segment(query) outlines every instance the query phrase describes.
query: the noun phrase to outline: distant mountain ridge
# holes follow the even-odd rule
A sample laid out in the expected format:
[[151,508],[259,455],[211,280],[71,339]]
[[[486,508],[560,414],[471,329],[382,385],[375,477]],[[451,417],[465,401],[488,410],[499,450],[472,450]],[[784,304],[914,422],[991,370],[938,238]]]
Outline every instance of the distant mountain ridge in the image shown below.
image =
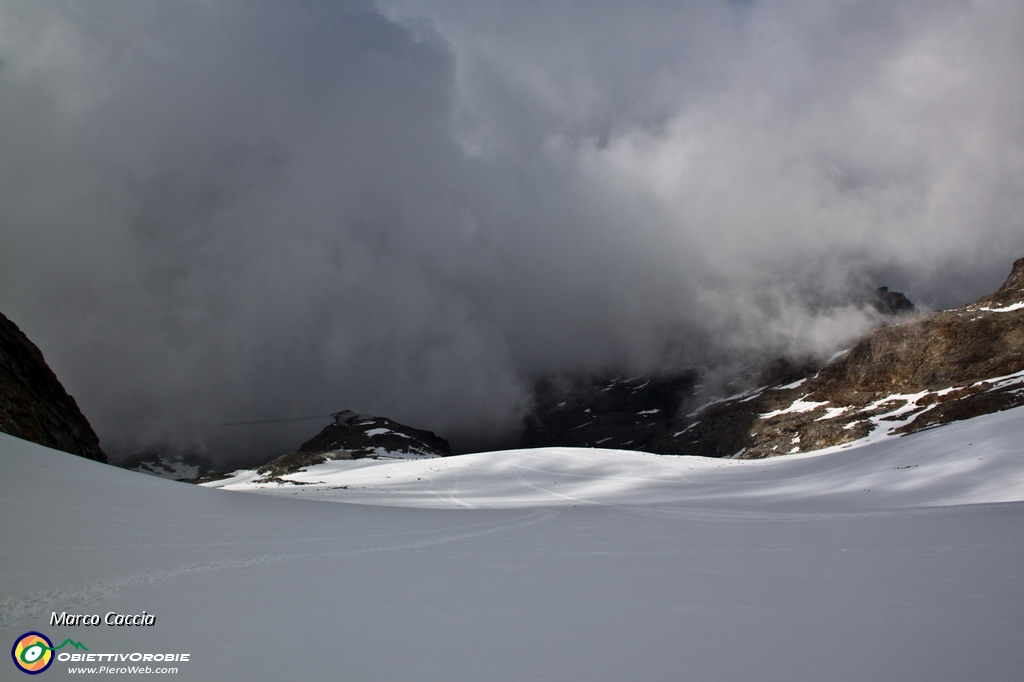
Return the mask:
[[762,371],[756,388],[693,405],[700,382],[699,373],[576,382],[558,393],[546,385],[538,388],[535,412],[524,423],[523,446],[554,445],[621,448],[668,454],[694,454],[715,457],[761,458],[844,444],[886,433],[907,433],[1024,404],[1024,257],[1014,263],[1010,276],[998,291],[964,307],[913,317],[914,307],[904,295],[879,288],[879,311],[899,313],[893,322],[870,333],[850,349],[827,362],[780,359]]
[[299,452],[310,453],[320,453],[344,451],[353,459],[369,457],[390,456],[410,458],[447,456],[453,453],[447,441],[432,432],[404,425],[387,418],[358,414],[348,409],[332,414],[334,421],[314,437],[300,446]]
[[[304,471],[309,467],[336,460],[381,459],[424,459],[450,456],[452,452],[448,442],[432,432],[407,426],[387,418],[355,413],[350,409],[331,414],[334,421],[326,426],[315,436],[301,445],[297,451],[284,454],[256,468],[256,483],[283,483],[286,476]],[[195,467],[185,466],[185,461],[168,464],[157,461],[137,461],[132,469],[179,480],[204,482],[222,479],[225,475],[207,470],[195,475]]]
[[933,313],[872,331],[845,353],[801,379],[787,384],[766,386],[696,410],[676,421],[678,430],[658,441],[655,446],[714,456],[757,458],[824,448],[889,433],[904,434],[1024,404],[1024,259],[1017,260],[1007,281],[997,292],[961,308]]
[[[724,397],[709,396],[700,370],[684,369],[630,377],[595,376],[543,380],[535,387],[533,411],[524,419],[519,441],[508,446],[527,448],[561,446],[632,450],[661,454],[688,454],[715,457],[762,458],[849,444],[886,435],[908,433],[1024,404],[1024,262],[1021,258],[1000,290],[961,308],[920,315],[904,294],[880,288],[866,297],[863,305],[874,307],[886,323],[846,350],[827,360],[781,358],[738,380],[755,387]],[[334,421],[297,449],[256,468],[257,483],[288,483],[286,477],[327,461],[372,458],[414,459],[452,455],[448,442],[432,432],[403,425],[390,419],[344,411],[333,414]],[[193,462],[136,461],[132,468],[179,479],[220,478]]]
[[99,439],[73,398],[67,392],[47,363],[42,353],[12,321],[0,313],[0,431],[46,446],[98,461],[107,462],[106,456],[100,447]]
[[524,421],[519,447],[575,446],[630,450],[651,451],[651,442],[673,428],[678,412],[699,381],[698,372],[691,370],[629,377],[578,377],[559,381],[547,380],[539,383],[534,390],[534,408]]

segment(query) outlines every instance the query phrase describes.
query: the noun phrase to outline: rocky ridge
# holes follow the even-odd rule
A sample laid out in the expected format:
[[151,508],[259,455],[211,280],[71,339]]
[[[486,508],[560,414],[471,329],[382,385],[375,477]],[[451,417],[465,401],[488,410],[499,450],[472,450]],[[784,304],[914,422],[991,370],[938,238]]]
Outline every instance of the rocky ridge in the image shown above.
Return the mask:
[[716,457],[760,458],[847,444],[861,439],[907,433],[1024,404],[1024,259],[1019,259],[999,291],[960,308],[919,316],[904,295],[879,288],[877,310],[896,315],[848,350],[827,360],[778,360],[760,371],[753,388],[725,397],[699,397],[703,386],[697,373],[680,373],[667,381],[662,377],[579,381],[558,393],[544,387],[537,391],[537,409],[524,426],[524,446],[563,445],[632,449],[665,454],[692,454]]
[[82,413],[73,397],[69,395],[46,362],[42,353],[12,321],[0,313],[0,430],[20,438],[97,461],[107,462],[106,456],[100,447],[99,439]]
[[[880,312],[885,323],[851,348],[828,359],[779,359],[765,366],[753,367],[737,379],[755,387],[722,398],[708,394],[710,383],[694,368],[631,377],[566,377],[545,379],[535,387],[535,408],[524,422],[520,441],[510,447],[576,446],[717,457],[761,458],[818,449],[891,434],[903,434],[1024,404],[1024,261],[1020,259],[1000,291],[961,308],[920,315],[905,295],[882,288],[866,303]],[[296,483],[286,477],[330,460],[443,457],[453,454],[447,442],[430,431],[411,428],[389,419],[345,411],[296,451],[282,455],[255,470],[253,483]],[[193,467],[179,461],[149,466],[153,473],[192,479]]]
[[114,463],[119,467],[167,479],[185,481],[199,480],[218,475],[211,460],[207,457],[196,453],[184,452],[175,452],[165,449],[152,449],[129,456]]
[[1024,259],[1018,260],[1005,284],[995,293],[960,308],[932,313],[876,330],[813,373],[786,384],[770,384],[697,409],[676,419],[676,430],[655,441],[656,449],[705,455],[757,458],[824,448],[888,434],[904,434],[1024,404]]
[[[355,413],[351,409],[331,414],[334,421],[326,426],[315,436],[302,444],[298,450],[280,455],[255,468],[258,483],[287,482],[283,477],[302,471],[311,466],[335,460],[382,459],[417,459],[450,456],[452,452],[448,442],[432,432],[407,426],[387,418]],[[124,468],[168,479],[196,483],[219,480],[227,477],[207,455],[151,450],[118,462]]]
[[333,414],[334,422],[325,427],[314,437],[301,445],[298,451],[285,454],[258,468],[259,483],[278,482],[289,482],[282,477],[302,471],[307,467],[333,460],[378,459],[418,459],[448,456],[452,454],[449,443],[432,432],[403,425],[387,418],[357,414],[349,409]]
[[534,409],[524,421],[519,447],[569,446],[651,451],[652,442],[671,428],[683,403],[692,393],[698,380],[698,374],[691,369],[630,377],[566,377],[541,381],[534,389]]

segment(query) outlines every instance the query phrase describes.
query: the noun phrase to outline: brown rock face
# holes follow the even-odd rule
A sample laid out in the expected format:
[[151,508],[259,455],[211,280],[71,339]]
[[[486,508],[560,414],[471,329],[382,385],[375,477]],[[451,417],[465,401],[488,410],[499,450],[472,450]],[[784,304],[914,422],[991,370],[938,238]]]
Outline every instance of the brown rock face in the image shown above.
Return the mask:
[[671,378],[645,376],[537,390],[536,413],[525,423],[523,446],[564,445],[617,448],[668,454],[692,454],[716,457],[760,458],[847,444],[877,433],[908,433],[1024,404],[1024,258],[1015,261],[1010,276],[998,291],[961,308],[921,316],[905,296],[882,287],[868,303],[888,318],[889,325],[875,330],[842,355],[827,363],[811,358],[778,360],[744,383],[758,387],[722,400],[698,393],[702,380],[696,372]]
[[880,329],[856,345],[844,359],[823,370],[824,377],[851,390],[868,391],[899,391],[937,389],[1012,373],[1024,369],[1024,328],[1021,324],[1023,311],[984,314],[968,308],[937,313],[911,323]]
[[1011,273],[1000,289],[993,294],[978,300],[976,304],[983,307],[1007,307],[1024,300],[1024,258],[1019,258],[1013,265]]
[[47,364],[41,352],[8,318],[0,313],[0,431],[49,447],[103,462],[107,460],[99,445],[99,439],[71,396],[67,393]]
[[997,292],[963,308],[935,313],[918,320],[877,330],[855,346],[845,358],[822,372],[826,378],[854,390],[870,391],[938,389],[1013,373],[1024,369],[1024,309],[1006,310],[1015,304],[1024,302],[1024,258],[1015,261],[1011,275]]
[[765,457],[850,443],[878,429],[897,434],[909,433],[954,421],[1024,405],[1024,259],[1017,260],[1006,283],[996,292],[962,308],[941,311],[873,331],[840,358],[800,382],[784,386],[770,386],[706,408],[679,421],[677,433],[658,442],[659,449],[715,456]]

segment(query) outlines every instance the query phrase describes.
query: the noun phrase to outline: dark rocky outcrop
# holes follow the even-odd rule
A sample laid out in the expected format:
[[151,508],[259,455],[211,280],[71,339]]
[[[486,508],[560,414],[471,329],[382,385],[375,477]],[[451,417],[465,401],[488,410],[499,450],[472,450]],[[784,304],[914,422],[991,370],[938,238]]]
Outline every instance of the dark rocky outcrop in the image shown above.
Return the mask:
[[258,468],[257,472],[261,475],[259,482],[281,482],[283,476],[299,472],[307,467],[333,460],[347,460],[369,458],[413,459],[449,456],[452,452],[448,442],[432,432],[403,425],[387,418],[361,415],[349,410],[332,414],[334,421],[313,438],[303,444],[297,452],[287,453]]
[[406,456],[410,457],[437,456],[448,456],[453,454],[447,441],[432,432],[403,425],[387,418],[356,414],[349,410],[332,414],[334,422],[326,427],[316,436],[301,445],[298,452],[311,453],[346,451],[352,459],[379,456]]
[[890,291],[887,286],[878,287],[875,297],[871,302],[874,308],[880,313],[884,315],[897,315],[912,314],[916,311],[916,307],[903,293]]
[[73,399],[66,391],[48,365],[39,349],[4,315],[0,314],[0,431],[46,446],[102,462],[108,461],[99,444],[99,439]]
[[117,461],[115,465],[134,471],[172,480],[187,481],[200,480],[212,476],[219,476],[214,467],[213,462],[207,457],[193,452],[176,452],[166,448],[150,448]]
[[539,383],[534,390],[535,408],[525,422],[520,447],[563,446],[596,447],[615,449],[649,450],[652,440],[662,435],[674,420],[682,403],[691,393],[698,377],[696,372],[690,370],[673,373],[627,378],[614,377],[549,379]]

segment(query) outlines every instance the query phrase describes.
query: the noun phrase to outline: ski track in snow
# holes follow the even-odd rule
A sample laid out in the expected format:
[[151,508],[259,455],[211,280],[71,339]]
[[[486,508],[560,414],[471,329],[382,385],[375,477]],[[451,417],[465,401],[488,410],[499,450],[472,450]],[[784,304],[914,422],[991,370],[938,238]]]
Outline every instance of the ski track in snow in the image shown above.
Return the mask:
[[[413,550],[452,543],[548,522],[560,514],[557,510],[546,509],[535,511],[499,524],[477,524],[465,527],[477,529],[456,533],[446,532],[438,537],[431,537],[408,542],[338,551],[266,554],[241,558],[188,564],[169,569],[121,575],[111,579],[68,588],[35,592],[17,597],[8,597],[0,600],[0,627],[22,619],[43,617],[52,611],[51,604],[60,603],[64,611],[73,611],[110,597],[124,590],[142,586],[147,586],[188,575],[245,568],[279,562],[317,560],[386,552]],[[208,543],[218,545],[235,543]]]

